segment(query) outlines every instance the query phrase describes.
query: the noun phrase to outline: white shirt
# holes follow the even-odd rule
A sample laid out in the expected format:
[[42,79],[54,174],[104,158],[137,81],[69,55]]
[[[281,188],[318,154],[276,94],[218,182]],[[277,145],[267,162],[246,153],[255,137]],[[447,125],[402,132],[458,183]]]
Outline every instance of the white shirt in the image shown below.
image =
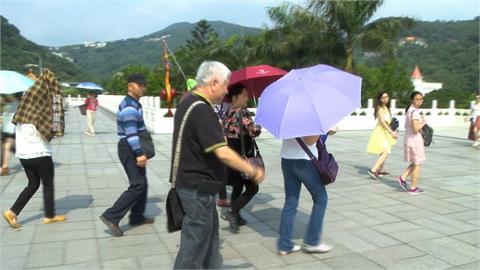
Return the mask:
[[15,141],[16,139],[16,157],[22,159],[29,159],[41,157],[46,156],[52,156],[52,149],[50,144],[46,141],[43,138],[38,132],[34,124],[25,124],[17,123]]
[[[307,155],[300,145],[296,140],[297,139],[283,139],[282,144],[281,152],[280,154],[282,158],[289,159],[303,159],[310,160],[309,156]],[[312,153],[315,157],[318,157],[318,151],[316,147],[316,144],[310,145],[306,144],[308,148]]]

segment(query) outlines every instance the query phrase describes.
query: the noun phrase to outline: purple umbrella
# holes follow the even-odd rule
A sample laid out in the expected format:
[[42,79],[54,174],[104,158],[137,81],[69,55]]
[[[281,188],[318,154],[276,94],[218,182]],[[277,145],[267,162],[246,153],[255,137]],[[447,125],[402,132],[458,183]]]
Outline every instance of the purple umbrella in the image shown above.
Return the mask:
[[257,110],[255,121],[264,127],[276,137],[282,139],[325,134],[342,119],[361,106],[361,77],[359,77],[327,65],[317,65],[311,67],[293,70],[266,88],[260,97],[260,101]]

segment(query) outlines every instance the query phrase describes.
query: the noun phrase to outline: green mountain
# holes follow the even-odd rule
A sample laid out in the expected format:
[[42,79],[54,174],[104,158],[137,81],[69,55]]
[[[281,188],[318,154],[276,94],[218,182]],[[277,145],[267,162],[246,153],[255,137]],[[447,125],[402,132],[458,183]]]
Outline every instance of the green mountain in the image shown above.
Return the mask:
[[[458,21],[435,21],[431,22],[423,21],[419,21],[414,28],[403,34],[399,41],[399,47],[397,55],[397,59],[401,65],[411,72],[413,71],[415,66],[418,65],[425,81],[430,82],[439,82],[443,83],[443,91],[463,91],[472,92],[479,91],[479,34],[480,30],[479,17],[477,17],[472,20]],[[367,64],[377,66],[383,64],[377,59],[367,60]]]
[[[59,78],[64,81],[73,81],[86,79],[86,74],[79,68],[77,66],[66,59],[54,54],[46,47],[38,45],[28,40],[22,36],[18,28],[9,23],[7,19],[0,15],[1,25],[0,49],[1,53],[0,69],[5,70],[12,70],[24,73],[29,69],[28,64],[38,65],[39,61],[38,57],[41,57],[42,67],[51,69],[57,76]],[[36,67],[31,66],[32,70],[38,75],[38,66]]]
[[[170,35],[167,39],[167,43],[172,51],[185,44],[187,40],[191,38],[191,32],[195,28],[195,24],[183,22],[173,24],[162,30],[139,38],[133,38],[108,42],[98,42],[90,44],[73,45],[56,48],[50,48],[55,52],[63,55],[72,59],[74,63],[87,72],[90,77],[105,80],[110,79],[114,73],[120,70],[126,65],[139,64],[145,65],[151,68],[159,64],[162,60],[162,44],[160,37]],[[233,35],[252,35],[260,33],[260,29],[241,26],[220,21],[209,21],[209,23],[218,35],[220,39],[225,40]]]

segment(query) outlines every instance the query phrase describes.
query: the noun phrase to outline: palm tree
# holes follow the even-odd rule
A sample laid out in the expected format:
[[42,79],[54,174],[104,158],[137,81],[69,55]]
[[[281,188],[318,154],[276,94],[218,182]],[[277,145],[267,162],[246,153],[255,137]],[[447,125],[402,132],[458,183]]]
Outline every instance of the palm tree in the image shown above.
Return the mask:
[[284,4],[278,7],[268,8],[268,12],[270,19],[274,22],[275,27],[264,32],[263,37],[264,41],[259,48],[259,52],[267,58],[275,61],[274,65],[288,69],[314,64],[321,62],[335,65],[339,64],[338,60],[345,54],[340,42],[340,37],[336,32],[331,32],[325,20],[317,16],[310,11],[298,5]]
[[323,18],[328,24],[332,31],[339,33],[342,38],[346,54],[345,57],[345,70],[351,72],[353,69],[353,49],[359,47],[365,51],[369,51],[379,53],[388,56],[394,56],[396,52],[393,40],[397,35],[411,28],[414,24],[414,20],[407,17],[392,17],[379,19],[369,23],[369,21],[375,12],[384,2],[384,0],[356,1],[334,0],[307,0],[307,9],[311,11],[317,16]]

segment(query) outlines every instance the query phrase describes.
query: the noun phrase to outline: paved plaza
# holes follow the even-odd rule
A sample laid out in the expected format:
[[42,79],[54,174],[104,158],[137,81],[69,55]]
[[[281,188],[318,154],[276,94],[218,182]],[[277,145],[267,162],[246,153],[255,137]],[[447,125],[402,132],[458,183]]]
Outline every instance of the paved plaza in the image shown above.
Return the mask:
[[[422,170],[419,185],[427,193],[413,196],[401,190],[395,179],[407,165],[403,160],[403,133],[388,160],[385,168],[393,174],[378,181],[370,179],[366,172],[376,157],[365,152],[370,131],[342,131],[327,140],[328,149],[335,155],[340,167],[337,183],[328,186],[329,201],[323,231],[323,239],[334,246],[334,250],[326,254],[308,254],[300,252],[281,257],[276,254],[276,240],[284,196],[279,154],[281,142],[264,133],[257,140],[266,164],[267,177],[256,197],[241,213],[249,223],[241,229],[239,234],[233,234],[227,230],[228,222],[220,221],[221,252],[223,256],[225,269],[421,269],[480,269],[480,175],[479,170],[480,150],[470,147],[471,143],[464,138],[467,133],[466,129],[450,128],[436,130],[433,145],[427,149],[427,162]],[[98,216],[109,207],[129,185],[117,156],[116,122],[113,115],[104,111],[97,113],[97,136],[84,136],[85,119],[76,108],[66,112],[66,136],[52,140],[54,152],[56,209],[58,213],[68,215],[65,223],[42,225],[43,201],[40,189],[18,217],[23,227],[17,230],[11,229],[3,219],[1,223],[1,269],[9,270],[20,269],[171,269],[179,246],[179,233],[168,233],[166,229],[165,200],[169,187],[168,181],[171,149],[171,135],[154,135],[157,156],[148,163],[148,179],[149,183],[147,215],[156,217],[155,224],[130,228],[126,217],[120,224],[126,235],[118,238],[112,237]],[[13,174],[0,178],[1,208],[8,209],[28,182],[17,159],[12,158]],[[306,190],[302,189],[294,235],[296,243],[301,244],[312,204],[311,198]]]

